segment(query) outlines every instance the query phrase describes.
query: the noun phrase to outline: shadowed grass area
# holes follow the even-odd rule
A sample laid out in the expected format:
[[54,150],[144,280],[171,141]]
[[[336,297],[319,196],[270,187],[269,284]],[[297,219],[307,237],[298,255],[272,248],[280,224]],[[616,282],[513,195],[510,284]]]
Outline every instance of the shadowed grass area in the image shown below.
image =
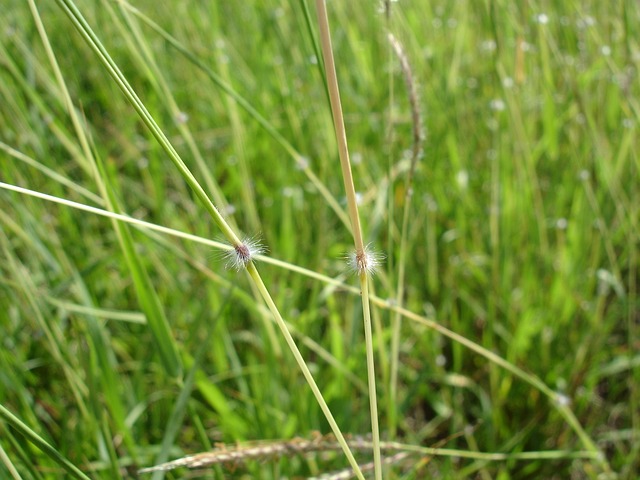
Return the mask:
[[[640,359],[638,355],[639,115],[640,8],[634,2],[462,2],[392,1],[390,14],[353,2],[328,2],[331,33],[364,239],[387,258],[371,281],[380,436],[409,455],[385,466],[384,478],[594,478],[609,468],[620,478],[634,479],[640,467]],[[136,472],[141,468],[210,449],[219,442],[242,451],[259,442],[279,446],[331,430],[250,276],[225,267],[225,247],[173,236],[1,187],[0,196],[0,408],[0,478],[60,478],[74,466],[91,478],[161,478]],[[272,261],[256,265],[342,431],[355,437],[371,430],[360,287],[343,258],[354,247],[318,43],[314,2],[137,2],[134,8],[118,2],[74,2],[163,133],[233,230],[264,245]],[[29,4],[9,0],[0,9],[0,181],[221,242],[225,238],[203,205],[55,1],[36,5],[75,112],[75,125]],[[203,478],[305,478],[339,471],[349,465],[339,448],[329,453],[305,453],[203,470]],[[425,141],[414,173],[410,174],[415,122],[400,61],[387,33],[400,44],[412,71]],[[370,448],[353,451],[362,466],[372,461]]]

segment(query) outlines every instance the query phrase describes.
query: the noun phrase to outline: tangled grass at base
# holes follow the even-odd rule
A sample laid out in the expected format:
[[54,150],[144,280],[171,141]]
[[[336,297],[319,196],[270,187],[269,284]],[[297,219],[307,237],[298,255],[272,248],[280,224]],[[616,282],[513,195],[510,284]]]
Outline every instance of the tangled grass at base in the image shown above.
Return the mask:
[[[353,245],[312,1],[154,2],[34,2],[52,50],[48,53],[30,3],[11,0],[0,6],[0,182],[143,220],[213,241],[207,245],[106,217],[0,186],[0,477],[47,479],[73,475],[71,465],[92,479],[160,478],[160,474],[137,471],[224,445],[243,453],[257,445],[287,448],[291,454],[198,470],[203,478],[312,478],[349,473],[347,459],[331,436],[313,437],[332,430],[252,278],[237,261],[241,250],[214,242],[225,236],[60,7],[69,3],[79,10],[157,125],[237,237],[257,240],[251,260],[268,250],[269,261],[254,264],[365,476],[372,478],[372,448],[355,448],[371,430],[360,287],[345,260]],[[385,257],[370,280],[373,345],[384,478],[637,478],[640,467],[638,248],[640,244],[639,121],[640,6],[633,2],[461,2],[406,0],[391,3],[390,16],[370,4],[327,2],[331,35],[364,241]],[[332,449],[299,453],[291,446],[320,439]],[[424,135],[420,160],[413,165],[415,138]],[[64,88],[50,60],[56,57]],[[412,83],[406,84],[406,63],[411,67]],[[419,129],[410,96],[419,107]],[[185,469],[161,475],[178,479]],[[65,89],[74,105],[70,116]]]

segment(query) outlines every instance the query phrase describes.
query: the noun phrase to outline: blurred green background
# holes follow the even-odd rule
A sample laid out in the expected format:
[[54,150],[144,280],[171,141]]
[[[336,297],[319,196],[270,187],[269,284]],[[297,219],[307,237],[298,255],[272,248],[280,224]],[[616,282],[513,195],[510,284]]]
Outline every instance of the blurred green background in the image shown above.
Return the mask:
[[[377,297],[396,299],[399,280],[402,215],[408,186],[414,192],[405,243],[405,307],[458,333],[533,374],[563,397],[620,478],[636,479],[640,464],[638,247],[639,243],[639,121],[640,5],[630,1],[446,1],[406,0],[392,2],[389,16],[374,2],[328,2],[342,100],[366,240],[387,258],[374,280]],[[201,244],[128,227],[135,260],[130,260],[112,222],[99,216],[0,188],[0,402],[92,478],[136,478],[136,469],[154,464],[160,452],[171,458],[207,450],[215,443],[309,437],[313,431],[329,432],[323,416],[246,274],[225,269],[221,252]],[[273,258],[357,285],[342,261],[352,242],[349,230],[337,210],[346,208],[331,117],[315,40],[317,28],[313,3],[303,1],[140,1],[139,14],[119,2],[77,0],[76,5],[165,133],[228,220],[247,236],[259,238]],[[102,208],[106,206],[98,184],[107,182],[123,213],[208,239],[221,239],[220,232],[56,2],[35,3],[93,153],[105,167],[97,174],[79,139],[27,2],[6,0],[0,6],[0,181]],[[393,313],[379,305],[374,310],[382,438],[412,444],[483,452],[584,451],[585,445],[542,392],[457,343],[409,319],[402,320],[399,379],[395,404],[388,384]],[[370,430],[360,299],[352,291],[264,262],[258,266],[344,433],[365,434]],[[386,478],[587,478],[601,471],[597,461],[561,458],[498,461],[416,456],[388,471]],[[301,478],[342,469],[347,462],[338,454],[327,457],[291,458],[207,471],[210,478]],[[0,477],[8,478],[13,468],[25,478],[61,478],[61,468],[5,423],[0,423]],[[413,123],[404,75],[386,37],[389,31],[401,42],[413,72],[425,141],[412,183],[407,186]],[[142,305],[147,300],[167,322],[181,368],[173,371],[162,356]],[[135,288],[131,261],[149,278],[144,291]],[[181,52],[158,28],[169,34],[186,49]],[[186,374],[196,361],[193,390]]]

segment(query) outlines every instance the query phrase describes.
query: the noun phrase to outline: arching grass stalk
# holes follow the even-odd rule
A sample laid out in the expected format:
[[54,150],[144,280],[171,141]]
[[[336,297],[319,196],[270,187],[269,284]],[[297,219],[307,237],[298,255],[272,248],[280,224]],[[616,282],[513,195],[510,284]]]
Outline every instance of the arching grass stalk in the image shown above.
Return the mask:
[[164,150],[187,183],[202,203],[233,248],[237,255],[236,261],[244,265],[282,331],[286,341],[292,352],[297,363],[309,385],[344,453],[359,479],[364,480],[364,476],[317,385],[276,306],[254,265],[254,251],[238,236],[225,220],[155,121],[73,2],[72,0],[57,0],[58,4],[96,55]]
[[355,251],[350,258],[350,265],[359,277],[362,295],[363,315],[367,364],[370,410],[371,418],[375,476],[376,480],[382,480],[382,472],[375,372],[368,283],[369,277],[374,271],[379,259],[364,245],[357,205],[357,201],[350,162],[343,116],[341,105],[326,8],[325,0],[316,0],[320,37],[331,107],[338,145],[341,168],[344,182],[349,214],[355,243]]

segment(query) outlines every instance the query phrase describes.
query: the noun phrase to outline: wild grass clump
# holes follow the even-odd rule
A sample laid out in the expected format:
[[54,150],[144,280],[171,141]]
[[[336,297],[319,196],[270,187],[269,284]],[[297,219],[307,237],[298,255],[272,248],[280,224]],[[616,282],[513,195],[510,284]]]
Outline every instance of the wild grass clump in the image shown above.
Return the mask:
[[204,478],[607,478],[634,479],[638,472],[639,376],[636,359],[638,295],[638,84],[635,66],[640,50],[633,28],[640,6],[591,2],[500,6],[460,2],[381,2],[381,9],[344,2],[147,2],[63,0],[41,4],[31,0],[8,5],[0,27],[0,478],[176,478],[174,466]]

